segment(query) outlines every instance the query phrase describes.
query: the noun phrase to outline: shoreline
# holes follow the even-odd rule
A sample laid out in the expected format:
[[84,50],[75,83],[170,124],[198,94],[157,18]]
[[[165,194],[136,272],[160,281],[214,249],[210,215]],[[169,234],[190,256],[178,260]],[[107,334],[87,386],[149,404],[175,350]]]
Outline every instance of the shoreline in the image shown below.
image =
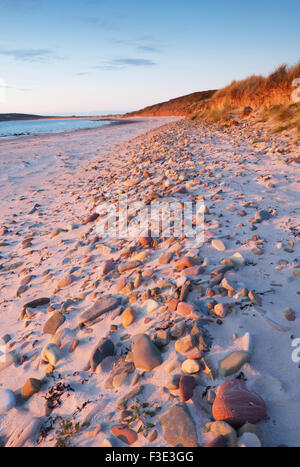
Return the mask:
[[[2,141],[9,141],[15,138],[19,139],[22,138],[36,137],[40,136],[49,137],[52,135],[62,135],[93,130],[98,130],[105,127],[100,126],[95,128],[96,127],[78,129],[61,131],[52,132],[24,134],[8,135],[0,135],[0,146]],[[103,120],[111,122],[107,125],[113,126],[111,125],[118,125],[134,123],[141,122],[143,121],[143,117],[136,117],[139,119],[129,118],[124,119],[118,118],[109,118],[105,119],[105,118],[101,119],[97,118],[93,120],[99,121]],[[49,120],[47,119],[36,119],[39,120]],[[56,120],[56,118],[51,118],[52,120]],[[69,119],[67,118],[63,118],[62,120]],[[89,120],[89,118],[85,118]]]
[[[196,380],[192,395],[184,402],[189,411],[188,420],[181,415],[177,422],[187,445],[204,444],[213,439],[213,433],[205,432],[205,425],[212,421],[212,405],[206,397],[208,386],[216,391],[217,387],[243,373],[248,388],[261,396],[266,404],[268,416],[255,425],[263,433],[255,438],[265,446],[298,445],[300,428],[299,373],[298,365],[292,361],[291,335],[300,337],[298,310],[300,286],[294,271],[299,270],[300,254],[297,232],[300,216],[296,207],[299,196],[298,164],[286,162],[293,154],[293,145],[279,136],[260,135],[261,143],[255,142],[253,130],[234,128],[226,132],[184,119],[141,118],[138,125],[115,125],[64,135],[39,136],[7,143],[6,158],[20,160],[0,186],[2,212],[0,270],[1,289],[0,312],[2,335],[8,335],[7,350],[12,359],[7,367],[0,363],[0,388],[12,390],[18,397],[16,405],[0,417],[3,442],[8,445],[54,446],[56,442],[57,416],[70,417],[81,425],[90,422],[71,441],[74,446],[127,446],[110,431],[121,423],[120,399],[135,389],[143,388],[138,396],[131,396],[130,403],[138,398],[153,409],[162,408],[148,421],[154,424],[144,438],[135,424],[129,435],[134,438],[134,446],[170,447],[166,431],[174,421],[168,411],[183,400],[177,375],[187,375],[182,366],[189,354],[199,371],[189,375]],[[95,221],[90,217],[101,202],[117,200],[120,191],[128,194],[130,202],[147,201],[156,195],[162,200],[174,195],[180,202],[205,197],[205,242],[200,248],[191,246],[183,239],[158,239],[157,244],[143,245],[138,239],[103,241],[97,235]],[[152,370],[146,369],[148,362],[138,363],[131,348],[135,335],[145,333],[158,345],[152,357],[158,360]],[[87,310],[108,295],[115,297],[119,304],[104,312],[100,321],[80,326]],[[249,359],[228,377],[218,374],[219,361],[234,351],[249,352]],[[93,371],[87,369],[87,364],[100,339],[113,341],[114,351],[106,354]],[[41,362],[42,349],[52,341],[59,343],[56,362],[52,366]],[[41,388],[24,401],[19,393],[29,377],[41,381]],[[45,400],[60,382],[65,386],[59,396],[60,404],[49,410]],[[45,325],[52,316],[59,330],[68,329],[62,336],[45,332]],[[216,374],[213,380],[201,368],[203,356],[208,359]],[[50,303],[33,308],[23,306],[40,297],[49,297]],[[134,320],[126,328],[123,312],[130,307]],[[120,266],[136,260],[135,268],[122,271]],[[20,427],[31,426],[30,436],[20,435]],[[295,320],[288,319],[282,309],[294,310]],[[16,181],[12,174],[20,171],[23,163],[25,174]],[[227,262],[235,254],[240,255],[240,265]],[[269,213],[257,223],[252,218],[263,211]],[[259,305],[242,292],[246,287]],[[196,433],[186,432],[191,419]],[[177,266],[182,257],[186,262],[186,266]],[[286,152],[276,152],[275,147],[285,148]],[[231,431],[237,445],[237,431]],[[193,272],[186,269],[188,259]],[[222,315],[216,313],[224,305]],[[244,337],[249,332],[251,342]]]

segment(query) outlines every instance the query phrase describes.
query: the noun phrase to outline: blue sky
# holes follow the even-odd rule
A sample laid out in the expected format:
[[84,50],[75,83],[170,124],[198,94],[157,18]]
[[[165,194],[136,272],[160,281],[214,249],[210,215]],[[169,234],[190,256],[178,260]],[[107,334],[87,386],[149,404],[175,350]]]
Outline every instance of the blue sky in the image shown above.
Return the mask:
[[300,30],[299,26],[300,0],[209,0],[30,0],[0,0],[0,91],[5,90],[6,100],[0,99],[0,112],[19,112],[48,114],[69,113],[79,114],[112,111],[118,112],[134,109],[196,91],[222,87],[235,79],[240,79],[254,73],[266,74],[282,63],[295,64],[300,58]]

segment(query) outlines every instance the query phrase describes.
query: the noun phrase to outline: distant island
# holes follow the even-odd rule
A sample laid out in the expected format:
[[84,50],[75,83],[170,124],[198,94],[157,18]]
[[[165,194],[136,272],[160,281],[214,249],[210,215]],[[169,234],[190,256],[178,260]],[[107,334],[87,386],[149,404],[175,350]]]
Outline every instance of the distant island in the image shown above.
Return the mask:
[[0,113],[0,121],[5,121],[24,120],[35,120],[47,118],[52,118],[50,117],[46,117],[38,115],[29,114],[15,113]]
[[0,122],[14,121],[21,120],[44,120],[59,119],[64,120],[81,119],[92,119],[90,120],[105,119],[105,120],[110,119],[117,118],[121,116],[120,114],[113,115],[113,114],[108,115],[90,116],[74,116],[76,115],[70,116],[44,116],[32,114],[14,113],[0,113]]

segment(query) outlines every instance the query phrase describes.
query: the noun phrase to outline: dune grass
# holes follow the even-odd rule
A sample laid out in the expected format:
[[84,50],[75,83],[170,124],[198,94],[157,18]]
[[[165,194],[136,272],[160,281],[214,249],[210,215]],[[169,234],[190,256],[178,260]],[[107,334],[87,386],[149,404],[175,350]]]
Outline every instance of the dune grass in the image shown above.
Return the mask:
[[206,105],[202,106],[193,113],[192,118],[200,118],[211,122],[224,124],[236,118],[244,117],[249,115],[253,112],[245,112],[245,109],[250,108],[258,115],[260,121],[271,122],[274,126],[274,131],[278,132],[296,128],[300,134],[300,103],[293,103],[292,93],[297,88],[293,87],[293,82],[296,78],[300,78],[300,61],[297,65],[290,67],[282,65],[269,75],[265,77],[258,75],[254,75],[240,81],[234,81],[229,85],[224,88],[217,91]]

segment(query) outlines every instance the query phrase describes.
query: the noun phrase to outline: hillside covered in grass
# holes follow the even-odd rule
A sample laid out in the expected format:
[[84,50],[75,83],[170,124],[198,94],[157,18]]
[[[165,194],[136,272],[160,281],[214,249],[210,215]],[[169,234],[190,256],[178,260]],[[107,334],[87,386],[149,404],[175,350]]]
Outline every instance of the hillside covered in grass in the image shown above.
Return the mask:
[[300,134],[300,102],[296,101],[300,99],[300,91],[297,93],[297,86],[300,90],[300,79],[298,85],[295,85],[295,80],[300,77],[300,61],[297,65],[290,67],[282,65],[268,76],[253,75],[243,80],[233,82],[222,89],[214,91],[199,92],[154,105],[128,115],[135,116],[164,116],[177,115],[188,116],[193,119],[202,119],[210,122],[228,125],[233,122],[237,122],[241,118],[246,118],[250,116],[264,122],[268,122],[272,125],[273,131],[277,132],[294,129]]
[[198,92],[190,94],[180,97],[172,99],[168,101],[149,106],[143,109],[133,112],[127,114],[124,116],[186,116],[190,115],[198,109],[199,105],[209,101],[212,97],[216,91],[214,90],[208,90],[210,91]]

